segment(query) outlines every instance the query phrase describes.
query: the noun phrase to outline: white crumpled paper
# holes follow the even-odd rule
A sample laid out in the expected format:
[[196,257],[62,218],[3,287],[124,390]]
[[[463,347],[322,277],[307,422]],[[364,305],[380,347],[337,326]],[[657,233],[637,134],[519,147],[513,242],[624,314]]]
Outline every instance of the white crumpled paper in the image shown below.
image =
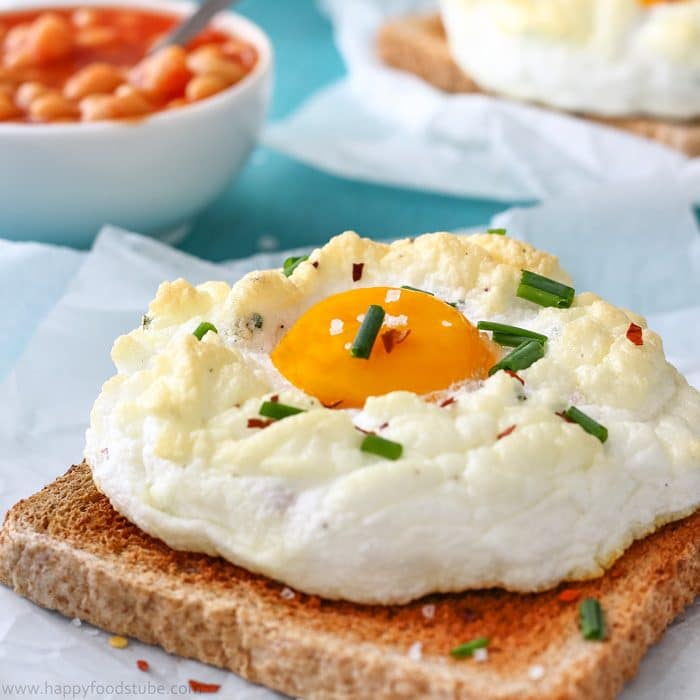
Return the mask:
[[645,139],[545,109],[482,95],[448,95],[409,74],[385,67],[377,58],[374,46],[377,29],[389,17],[436,10],[436,0],[319,0],[332,21],[338,46],[348,67],[348,77],[321,90],[289,118],[268,126],[263,139],[269,146],[331,173],[352,178],[451,194],[514,201],[539,200],[598,184],[623,182],[684,171],[690,161],[685,156]]
[[[261,255],[250,259],[217,265],[201,261],[146,238],[108,228],[102,232],[58,303],[41,321],[20,360],[0,387],[0,515],[18,499],[27,496],[81,459],[84,433],[91,405],[103,381],[114,372],[108,355],[114,337],[136,326],[161,280],[184,276],[195,282],[216,278],[233,282],[250,269],[278,265],[285,254]],[[591,210],[574,200],[506,213],[500,221],[532,242],[548,246],[563,257],[579,289],[593,288],[638,310],[649,312],[651,325],[664,330],[667,348],[673,358],[700,387],[700,329],[698,231],[684,197],[668,197],[653,204],[641,198],[642,191],[604,192],[589,201]],[[170,690],[170,684],[185,687],[188,679],[223,684],[219,696],[241,700],[271,700],[276,694],[246,683],[227,672],[166,654],[162,650],[132,641],[125,651],[110,648],[107,635],[84,624],[76,627],[59,615],[42,610],[0,586],[0,685],[0,697],[55,695],[63,697],[120,698],[138,683],[139,693],[176,697],[184,690]],[[697,660],[700,649],[700,605],[696,605],[669,629],[662,642],[649,653],[638,677],[623,694],[625,700],[656,700],[663,695],[678,700],[695,700],[700,694]],[[33,265],[44,271],[48,290],[57,289],[66,272],[51,269],[65,263],[62,253],[47,246],[33,252]],[[24,303],[24,289],[3,290],[2,306]],[[7,684],[38,684],[33,691],[11,693]],[[152,669],[148,675],[136,670],[136,659],[147,659]],[[142,684],[149,682],[161,690],[150,690]],[[12,244],[16,256],[23,244]],[[650,263],[641,270],[638,265],[646,259]],[[33,319],[25,318],[25,326],[30,327]]]

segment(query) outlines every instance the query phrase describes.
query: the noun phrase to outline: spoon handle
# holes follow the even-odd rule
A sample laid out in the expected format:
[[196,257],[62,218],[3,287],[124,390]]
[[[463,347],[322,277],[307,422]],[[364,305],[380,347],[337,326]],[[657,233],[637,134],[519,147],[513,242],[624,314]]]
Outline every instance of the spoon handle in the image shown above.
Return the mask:
[[155,44],[154,44],[149,53],[152,53],[160,49],[170,45],[181,45],[185,44],[205,28],[211,18],[216,14],[234,3],[234,0],[206,0],[196,11],[179,24],[168,34]]

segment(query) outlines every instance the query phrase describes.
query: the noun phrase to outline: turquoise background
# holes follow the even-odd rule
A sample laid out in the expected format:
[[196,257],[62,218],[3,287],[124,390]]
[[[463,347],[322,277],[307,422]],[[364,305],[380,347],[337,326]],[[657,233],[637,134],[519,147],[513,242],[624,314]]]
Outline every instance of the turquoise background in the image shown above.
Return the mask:
[[[325,242],[333,234],[352,228],[362,234],[382,238],[479,225],[489,221],[492,215],[508,207],[507,203],[454,197],[348,180],[321,172],[261,146],[255,152],[240,176],[213,205],[198,218],[193,231],[179,248],[211,261],[239,257],[260,251],[260,237],[273,237],[281,249]],[[343,76],[345,69],[334,43],[331,26],[312,0],[243,0],[235,9],[261,26],[271,38],[276,52],[276,73],[273,103],[269,119],[274,120],[287,116],[318,89]]]

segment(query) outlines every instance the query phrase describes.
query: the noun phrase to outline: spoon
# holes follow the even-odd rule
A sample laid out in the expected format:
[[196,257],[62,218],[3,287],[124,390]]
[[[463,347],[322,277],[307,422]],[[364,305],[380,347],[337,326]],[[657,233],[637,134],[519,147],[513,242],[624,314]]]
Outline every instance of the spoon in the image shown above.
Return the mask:
[[149,52],[151,54],[169,45],[184,45],[204,28],[212,17],[224,9],[233,4],[234,0],[206,0],[196,11],[184,19],[169,33],[157,42],[153,46]]

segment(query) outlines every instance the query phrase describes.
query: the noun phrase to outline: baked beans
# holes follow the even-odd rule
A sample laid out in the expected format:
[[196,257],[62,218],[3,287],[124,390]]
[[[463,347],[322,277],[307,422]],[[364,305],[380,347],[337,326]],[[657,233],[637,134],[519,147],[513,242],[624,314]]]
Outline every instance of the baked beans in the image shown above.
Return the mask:
[[0,13],[0,121],[35,123],[141,118],[161,110],[179,108],[215,95],[240,81],[253,69],[258,57],[254,47],[241,39],[209,27],[185,47],[169,46],[149,55],[150,48],[180,20],[178,16],[133,8],[76,7]]

